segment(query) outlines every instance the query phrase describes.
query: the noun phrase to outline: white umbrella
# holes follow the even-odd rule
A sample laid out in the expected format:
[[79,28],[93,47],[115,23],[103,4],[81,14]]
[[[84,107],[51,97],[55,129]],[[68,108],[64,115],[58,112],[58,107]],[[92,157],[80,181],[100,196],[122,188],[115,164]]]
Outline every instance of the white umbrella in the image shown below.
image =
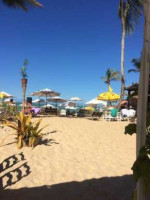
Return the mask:
[[47,107],[56,108],[56,107],[50,104],[46,104],[48,105],[41,106],[44,108]]
[[[11,99],[9,98],[7,99],[6,99],[3,101],[7,103],[8,101],[9,103]],[[15,101],[12,102],[15,103]]]
[[40,98],[33,100],[32,103],[39,103],[39,107],[40,107],[40,103],[45,102],[44,99],[41,99]]
[[69,101],[82,101],[82,99],[78,97],[73,97],[69,99],[71,100]]
[[107,102],[105,101],[99,100],[96,98],[93,99],[85,103],[85,105],[89,105],[94,106],[98,105],[103,106],[107,106]]
[[69,101],[67,102],[61,106],[67,107],[67,106],[71,107],[75,107],[76,105],[77,104],[71,101]]
[[62,103],[66,102],[66,100],[58,96],[54,96],[56,97],[52,97],[48,99],[48,101],[56,103],[56,107],[57,107],[57,103]]
[[46,106],[47,104],[47,97],[51,97],[58,96],[61,94],[59,93],[54,91],[47,88],[42,90],[41,90],[31,93],[31,96],[37,96],[42,97],[46,97]]
[[44,99],[35,99],[37,100],[33,100],[32,103],[38,103],[45,102]]
[[70,106],[66,106],[65,109],[72,110],[78,109],[76,107]]

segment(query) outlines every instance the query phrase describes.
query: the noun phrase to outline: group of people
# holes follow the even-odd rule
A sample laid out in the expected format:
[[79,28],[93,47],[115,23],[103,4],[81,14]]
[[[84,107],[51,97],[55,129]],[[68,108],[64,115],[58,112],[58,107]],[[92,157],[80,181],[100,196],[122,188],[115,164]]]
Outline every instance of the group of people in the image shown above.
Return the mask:
[[112,117],[116,117],[118,112],[119,111],[121,115],[122,118],[132,118],[136,116],[136,112],[131,105],[129,108],[127,106],[123,106],[119,109],[120,108],[110,107],[107,109],[109,110]]

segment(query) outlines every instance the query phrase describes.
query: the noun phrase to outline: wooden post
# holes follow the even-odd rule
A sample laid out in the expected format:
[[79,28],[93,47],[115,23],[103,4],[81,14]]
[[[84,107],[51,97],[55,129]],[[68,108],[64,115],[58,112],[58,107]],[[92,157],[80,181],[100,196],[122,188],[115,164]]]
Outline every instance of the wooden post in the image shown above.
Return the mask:
[[[145,146],[146,132],[146,124],[147,112],[148,96],[149,76],[149,51],[150,31],[150,0],[144,0],[144,14],[145,18],[144,29],[144,42],[142,56],[140,72],[140,77],[138,95],[138,100],[137,119],[137,138],[136,142],[137,146],[136,151],[138,157],[139,154],[139,150],[144,144]],[[144,190],[144,186],[143,181],[144,180],[140,179],[137,184],[137,200],[150,200],[150,194],[146,194]]]

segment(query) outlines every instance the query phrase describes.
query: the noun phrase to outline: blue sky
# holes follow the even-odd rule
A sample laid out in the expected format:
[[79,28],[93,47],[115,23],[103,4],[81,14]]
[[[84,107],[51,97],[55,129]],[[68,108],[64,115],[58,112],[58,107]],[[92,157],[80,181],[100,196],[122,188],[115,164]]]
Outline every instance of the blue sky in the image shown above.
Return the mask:
[[[63,98],[69,98],[73,96],[78,96],[82,98],[86,101],[96,97],[100,93],[107,90],[107,86],[103,82],[100,77],[104,75],[107,69],[113,67],[120,71],[120,60],[121,28],[120,21],[117,14],[118,6],[119,1],[113,0],[109,1],[95,0],[51,0],[47,1],[41,0],[45,8],[31,8],[27,13],[21,10],[12,10],[1,6],[0,15],[0,64],[1,73],[0,84],[0,89],[13,94],[17,99],[21,99],[22,94],[21,83],[20,69],[25,58],[29,59],[29,64],[27,69],[28,75],[28,80],[27,95],[36,90],[46,88],[52,89],[61,93]],[[141,20],[135,31],[131,36],[126,38],[125,56],[126,86],[138,80],[138,74],[128,74],[127,70],[132,67],[131,63],[131,59],[135,57],[139,58],[142,47],[143,35],[143,24]],[[115,92],[120,93],[120,83],[115,81],[112,86]]]

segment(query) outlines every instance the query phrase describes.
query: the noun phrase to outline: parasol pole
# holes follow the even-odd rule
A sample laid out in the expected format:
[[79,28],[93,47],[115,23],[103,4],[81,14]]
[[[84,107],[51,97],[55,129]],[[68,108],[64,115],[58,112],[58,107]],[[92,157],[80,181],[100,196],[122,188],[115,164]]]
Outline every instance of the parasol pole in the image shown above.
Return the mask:
[[47,107],[47,92],[46,94],[46,109]]

